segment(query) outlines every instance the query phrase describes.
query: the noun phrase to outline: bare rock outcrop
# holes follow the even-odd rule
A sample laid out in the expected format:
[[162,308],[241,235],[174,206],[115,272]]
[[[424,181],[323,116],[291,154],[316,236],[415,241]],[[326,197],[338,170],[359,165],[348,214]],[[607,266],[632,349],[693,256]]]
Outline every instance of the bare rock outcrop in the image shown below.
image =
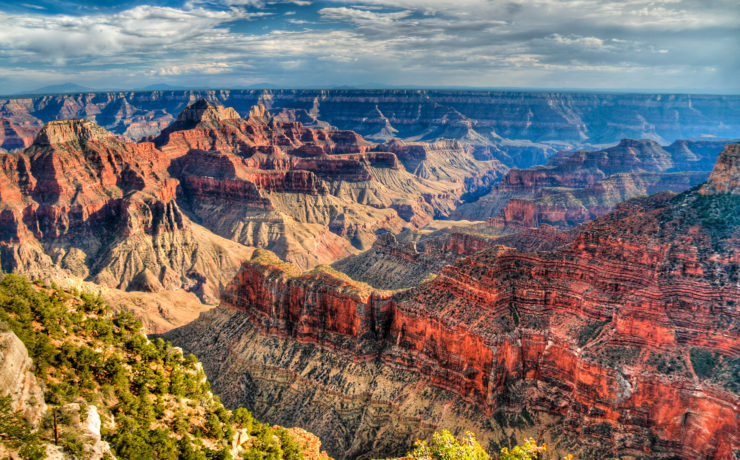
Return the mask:
[[38,427],[47,411],[42,390],[31,370],[33,363],[24,344],[12,331],[6,330],[7,325],[3,323],[0,327],[0,396],[11,396],[11,408],[15,411],[21,411],[33,428]]
[[[161,304],[155,295],[168,291],[175,299],[192,292],[204,303],[215,304],[221,291],[255,247],[267,248],[304,269],[334,261],[370,247],[380,233],[424,226],[436,216],[448,215],[471,186],[463,176],[474,174],[477,186],[488,184],[503,169],[494,161],[476,161],[462,145],[454,142],[424,147],[426,160],[436,165],[449,164],[444,176],[427,178],[406,169],[394,153],[376,149],[378,145],[355,133],[324,126],[309,128],[296,121],[285,121],[272,117],[264,105],[255,105],[243,119],[235,110],[200,100],[188,105],[170,125],[150,141],[130,142],[85,119],[53,121],[41,128],[32,144],[21,153],[0,152],[0,264],[4,270],[55,279],[69,286],[88,280],[114,290],[152,294],[152,303]],[[458,153],[465,157],[458,168],[453,160]]]
[[740,194],[740,144],[729,144],[725,150],[721,153],[713,170],[706,184],[702,189],[704,193],[717,194],[731,194],[733,195]]

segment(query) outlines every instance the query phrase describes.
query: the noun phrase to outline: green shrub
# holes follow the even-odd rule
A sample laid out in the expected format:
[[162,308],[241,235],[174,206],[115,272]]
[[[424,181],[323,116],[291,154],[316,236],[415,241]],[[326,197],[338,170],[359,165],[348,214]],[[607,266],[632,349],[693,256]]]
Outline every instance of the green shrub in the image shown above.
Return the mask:
[[703,378],[711,377],[713,371],[719,362],[719,355],[716,354],[704,349],[692,348],[690,351],[690,358],[695,372],[698,377]]
[[[486,452],[476,439],[472,432],[466,432],[462,438],[455,438],[448,430],[444,430],[440,433],[434,433],[430,442],[417,440],[414,445],[414,449],[403,458],[407,460],[486,460],[492,458],[490,454]],[[500,460],[533,460],[538,459],[540,454],[546,451],[546,444],[538,445],[533,438],[529,438],[521,445],[517,445],[511,449],[507,448],[502,448],[498,456],[493,457],[494,458]],[[569,460],[573,457],[568,455],[564,460]]]
[[411,459],[452,460],[483,460],[490,459],[490,455],[484,450],[476,440],[474,433],[468,432],[460,439],[453,436],[448,430],[444,430],[440,433],[434,433],[431,442],[419,440],[416,441],[414,449],[407,454],[406,458]]

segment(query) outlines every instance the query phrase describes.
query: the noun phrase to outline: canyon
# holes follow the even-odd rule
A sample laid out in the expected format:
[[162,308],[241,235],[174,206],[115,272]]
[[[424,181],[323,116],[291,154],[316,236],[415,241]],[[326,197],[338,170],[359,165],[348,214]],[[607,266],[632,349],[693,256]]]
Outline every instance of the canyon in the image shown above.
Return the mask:
[[490,452],[532,436],[549,444],[555,454],[573,453],[579,458],[731,458],[740,448],[738,437],[738,306],[740,146],[720,139],[738,136],[737,96],[716,96],[438,91],[294,90],[223,90],[76,94],[0,100],[4,131],[0,152],[0,267],[103,296],[115,308],[133,311],[149,333],[162,334],[200,359],[215,391],[228,407],[246,406],[266,422],[309,429],[336,458],[372,458],[405,453],[414,441],[442,429],[474,431]]
[[443,268],[440,275],[413,288],[397,291],[377,290],[323,266],[304,273],[265,251],[258,251],[223,292],[221,305],[187,326],[168,332],[167,338],[200,356],[216,390],[227,405],[246,403],[265,420],[304,426],[321,437],[330,453],[340,458],[369,458],[400,453],[416,438],[443,428],[472,430],[492,451],[533,432],[557,453],[571,452],[580,458],[732,458],[740,447],[738,419],[740,388],[737,373],[740,356],[738,304],[740,300],[740,204],[736,182],[740,179],[740,144],[727,145],[707,182],[680,194],[667,192],[622,203],[612,212],[580,227],[572,242],[553,250],[523,251],[500,245],[486,248]]

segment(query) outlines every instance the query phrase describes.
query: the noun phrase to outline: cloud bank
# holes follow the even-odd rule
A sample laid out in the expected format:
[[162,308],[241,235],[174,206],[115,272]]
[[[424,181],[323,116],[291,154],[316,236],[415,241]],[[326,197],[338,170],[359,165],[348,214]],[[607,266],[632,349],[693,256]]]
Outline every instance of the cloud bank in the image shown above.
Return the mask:
[[457,1],[377,0],[330,2],[247,0],[193,0],[181,3],[153,4],[141,3],[102,9],[94,2],[30,3],[16,5],[0,1],[0,78],[5,94],[42,85],[70,81],[98,88],[133,88],[159,82],[196,87],[238,87],[262,82],[287,87],[350,85],[365,86],[522,87],[714,92],[740,92],[740,7],[736,1],[650,0],[540,0],[524,1],[462,0]]

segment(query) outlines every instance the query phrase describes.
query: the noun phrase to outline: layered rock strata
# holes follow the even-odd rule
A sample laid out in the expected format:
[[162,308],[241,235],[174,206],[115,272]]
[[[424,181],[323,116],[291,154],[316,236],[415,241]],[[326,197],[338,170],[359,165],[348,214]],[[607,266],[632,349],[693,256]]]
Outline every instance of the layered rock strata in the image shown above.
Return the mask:
[[[263,105],[255,105],[244,119],[235,110],[199,100],[187,107],[159,136],[138,143],[126,141],[89,120],[52,121],[40,130],[31,146],[20,152],[0,152],[0,262],[5,271],[17,270],[79,287],[83,280],[100,284],[108,298],[118,297],[128,305],[141,301],[120,293],[126,291],[156,294],[166,291],[179,302],[190,305],[192,293],[203,303],[217,303],[219,291],[235,274],[242,261],[249,257],[254,246],[267,248],[304,269],[331,262],[370,247],[380,233],[422,227],[435,216],[448,215],[466,192],[489,183],[506,169],[494,160],[478,161],[459,143],[428,146],[418,143],[431,163],[448,164],[459,154],[465,157],[464,167],[448,167],[445,177],[426,178],[407,170],[396,156],[353,132],[326,127],[311,129],[296,121],[281,121],[271,116]],[[171,306],[162,305],[162,296],[152,295],[144,302],[157,305],[154,319],[145,319],[159,330],[177,316]],[[478,178],[477,183],[466,182],[468,173]]]
[[549,250],[567,244],[573,239],[573,235],[546,225],[505,235],[491,235],[484,233],[488,229],[486,224],[469,224],[432,232],[422,231],[405,231],[395,235],[388,233],[378,238],[371,249],[356,255],[349,256],[334,263],[332,267],[358,281],[365,282],[378,289],[403,289],[413,287],[439,274],[444,266],[452,264],[459,259],[498,245],[503,245],[523,250]]

